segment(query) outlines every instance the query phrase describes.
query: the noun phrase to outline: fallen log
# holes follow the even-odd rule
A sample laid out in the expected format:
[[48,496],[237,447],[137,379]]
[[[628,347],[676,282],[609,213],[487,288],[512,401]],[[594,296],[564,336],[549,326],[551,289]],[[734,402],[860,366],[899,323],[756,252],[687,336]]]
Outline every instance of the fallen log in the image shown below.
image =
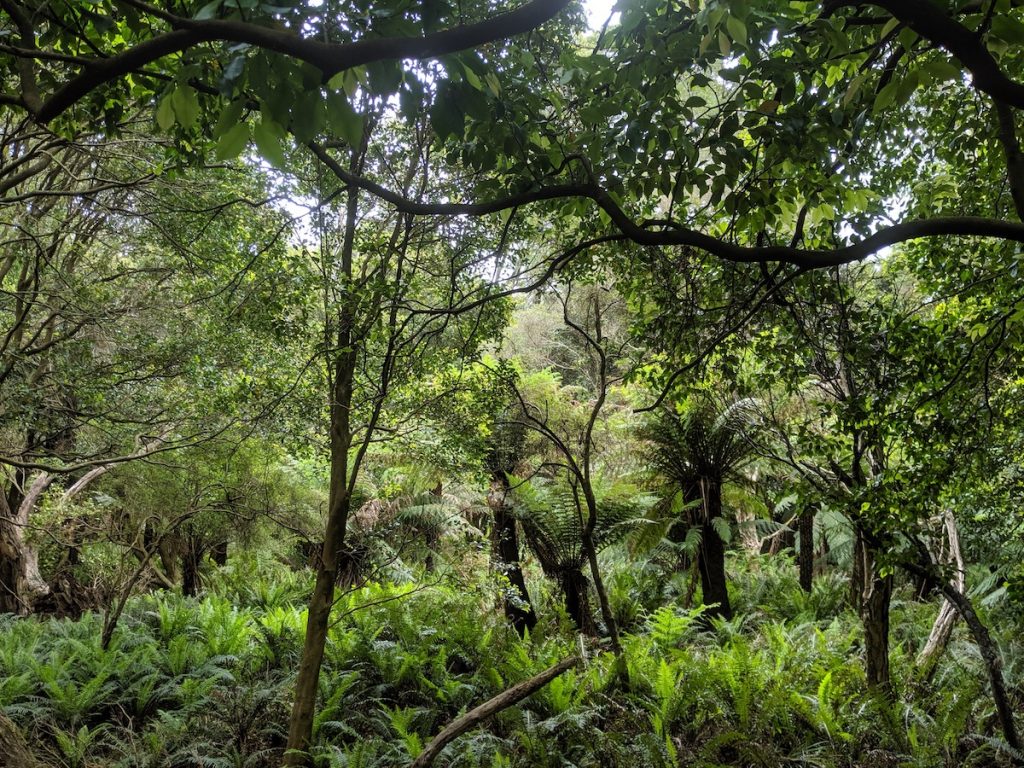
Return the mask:
[[554,679],[569,669],[579,665],[580,658],[572,655],[537,675],[515,685],[455,719],[437,734],[411,764],[409,768],[426,768],[431,765],[443,748],[456,738],[495,714],[513,706],[545,686]]

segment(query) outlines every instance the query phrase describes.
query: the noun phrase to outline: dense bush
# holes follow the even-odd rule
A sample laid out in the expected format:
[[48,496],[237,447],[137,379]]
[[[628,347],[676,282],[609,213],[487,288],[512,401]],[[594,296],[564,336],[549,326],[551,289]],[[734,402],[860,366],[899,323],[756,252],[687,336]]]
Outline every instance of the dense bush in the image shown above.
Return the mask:
[[[667,604],[640,617],[625,642],[628,676],[617,678],[609,654],[591,649],[584,665],[563,675],[533,697],[447,747],[440,764],[455,766],[701,766],[734,765],[882,766],[997,765],[1010,759],[996,747],[994,718],[975,646],[958,633],[930,691],[918,689],[913,658],[931,626],[935,606],[901,596],[896,602],[894,672],[902,695],[895,705],[871,698],[865,692],[856,618],[843,604],[844,581],[822,578],[809,595],[799,591],[786,558],[763,557],[734,563],[738,615],[731,621],[715,620],[712,632],[701,629],[700,611]],[[308,575],[256,560],[241,559],[211,580],[211,590],[200,600],[169,593],[133,598],[110,649],[100,649],[100,616],[73,621],[5,618],[0,637],[0,706],[38,745],[42,758],[63,766],[274,766],[283,755],[290,689],[305,620],[302,602]],[[440,582],[424,590],[411,584],[366,586],[339,597],[326,657],[315,736],[319,763],[325,766],[402,766],[417,755],[431,735],[461,712],[580,648],[557,621],[542,624],[523,641],[499,621],[492,585]],[[1009,633],[1002,638],[1010,682],[1019,700],[1024,689],[1020,641]],[[994,615],[1005,609],[999,592],[985,606]]]

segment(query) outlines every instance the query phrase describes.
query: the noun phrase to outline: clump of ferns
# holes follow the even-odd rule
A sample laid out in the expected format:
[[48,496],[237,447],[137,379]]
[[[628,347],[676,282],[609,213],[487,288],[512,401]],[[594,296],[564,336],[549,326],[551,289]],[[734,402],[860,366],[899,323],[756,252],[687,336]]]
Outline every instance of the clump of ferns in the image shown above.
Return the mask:
[[[523,529],[527,545],[536,558],[545,574],[557,583],[562,593],[565,610],[579,631],[588,635],[598,635],[590,603],[590,581],[584,573],[587,563],[587,555],[583,543],[583,534],[587,515],[578,490],[566,483],[536,477],[528,482],[515,482],[514,511]],[[595,548],[599,551],[621,540],[639,524],[639,503],[635,497],[617,497],[608,492],[598,498],[598,514],[593,536]]]
[[358,505],[351,516],[339,573],[339,582],[344,588],[381,578],[393,581],[408,581],[414,577],[405,562],[409,560],[421,562],[426,572],[431,575],[436,569],[436,558],[444,541],[482,541],[483,535],[477,524],[483,519],[482,506],[474,495],[457,486],[445,488],[439,483],[428,489],[419,488],[422,482],[417,482],[408,490],[388,499],[372,495],[375,489],[372,484],[360,489]]

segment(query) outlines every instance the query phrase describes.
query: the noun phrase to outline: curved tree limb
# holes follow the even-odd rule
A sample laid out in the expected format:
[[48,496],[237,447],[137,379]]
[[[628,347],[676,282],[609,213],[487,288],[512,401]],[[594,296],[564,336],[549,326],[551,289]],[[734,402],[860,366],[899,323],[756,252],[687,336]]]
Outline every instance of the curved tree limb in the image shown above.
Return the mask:
[[572,197],[591,199],[602,209],[626,238],[640,245],[663,246],[689,246],[726,260],[741,263],[782,262],[808,269],[831,267],[862,260],[890,246],[917,239],[946,236],[987,237],[1024,243],[1024,224],[983,217],[961,216],[911,220],[884,227],[872,234],[846,246],[834,249],[809,249],[792,246],[745,246],[729,242],[683,226],[667,226],[662,222],[656,223],[660,228],[635,222],[604,189],[593,183],[561,184],[541,187],[495,200],[473,203],[434,203],[411,200],[370,180],[347,171],[320,145],[310,144],[310,149],[340,180],[364,190],[395,206],[401,212],[416,215],[481,216],[548,200]]
[[[171,54],[182,52],[205,42],[243,43],[284,54],[317,67],[322,73],[325,81],[341,71],[374,62],[432,58],[515,36],[532,30],[554,17],[569,4],[569,0],[531,0],[514,10],[476,23],[455,27],[419,37],[392,37],[366,38],[350,43],[331,43],[305,38],[288,31],[237,20],[211,19],[198,20],[175,16],[145,3],[133,2],[134,6],[161,18],[171,25],[172,29],[108,57],[95,59],[41,104],[30,103],[30,94],[22,93],[26,105],[37,121],[44,124],[54,119],[97,88]],[[3,0],[3,6],[17,7],[13,0]]]
[[[916,575],[926,577],[935,581],[943,597],[951,603],[966,623],[977,644],[988,674],[993,698],[1005,740],[1012,749],[1019,753],[1023,746],[1015,724],[1013,707],[1006,686],[1003,670],[1003,661],[996,644],[988,630],[977,614],[969,597],[953,584],[941,579],[936,567],[926,568],[912,561],[906,561],[899,564],[906,570]],[[927,557],[928,562],[932,562],[931,554],[921,540],[915,538],[914,542],[921,553]],[[1022,761],[1015,759],[1013,764],[1024,765]]]

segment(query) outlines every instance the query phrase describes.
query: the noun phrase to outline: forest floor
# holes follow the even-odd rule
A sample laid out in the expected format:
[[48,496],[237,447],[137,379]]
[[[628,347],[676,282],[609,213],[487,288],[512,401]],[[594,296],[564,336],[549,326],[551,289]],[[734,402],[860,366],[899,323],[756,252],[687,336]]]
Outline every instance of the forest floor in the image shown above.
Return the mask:
[[[908,586],[894,597],[891,659],[898,697],[892,704],[866,693],[858,620],[845,605],[846,578],[825,574],[808,594],[800,590],[790,558],[763,556],[730,560],[736,617],[702,630],[698,610],[681,608],[676,588],[683,580],[650,579],[639,569],[612,569],[611,594],[623,627],[628,681],[617,678],[610,653],[588,648],[583,665],[560,676],[535,695],[451,743],[436,764],[457,768],[604,766],[972,766],[1009,765],[1011,756],[1001,744],[977,649],[959,627],[930,685],[921,684],[915,660],[938,610],[938,602],[913,600]],[[277,766],[283,753],[292,681],[301,645],[308,574],[241,556],[209,577],[203,597],[192,599],[168,592],[133,598],[109,649],[100,648],[101,617],[93,613],[74,620],[0,617],[0,709],[20,730],[41,764],[73,768],[100,766]],[[495,583],[450,575],[409,595],[411,584],[369,584],[339,598],[327,650],[314,736],[318,766],[407,766],[447,721],[584,647],[538,578],[534,587],[541,623],[523,640],[503,624]],[[995,588],[977,600],[1003,647],[1009,686],[1018,704],[1024,700],[1024,633],[1006,598]]]

